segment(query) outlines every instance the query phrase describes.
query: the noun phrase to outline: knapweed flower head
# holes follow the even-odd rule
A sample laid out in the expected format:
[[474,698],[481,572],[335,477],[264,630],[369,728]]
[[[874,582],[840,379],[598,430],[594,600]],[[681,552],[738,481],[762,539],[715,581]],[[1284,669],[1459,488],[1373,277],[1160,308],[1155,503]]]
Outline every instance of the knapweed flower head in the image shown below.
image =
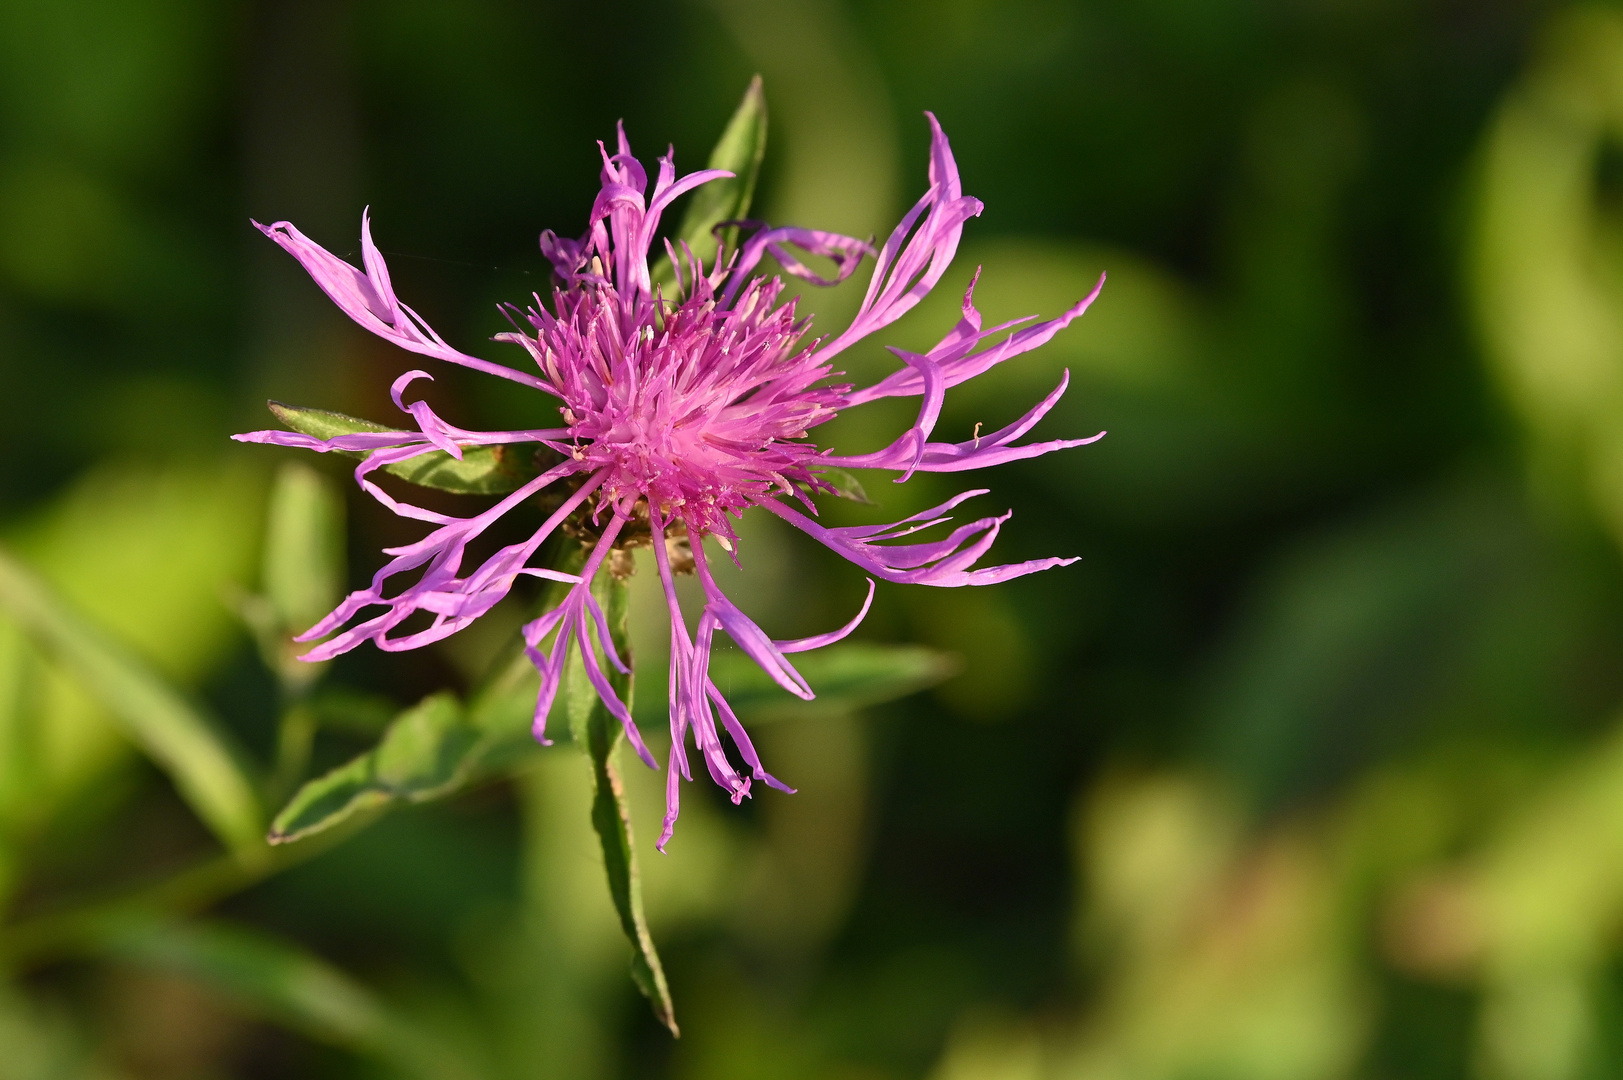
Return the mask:
[[[927,353],[892,349],[903,365],[875,384],[858,388],[840,381],[831,364],[843,351],[899,319],[936,286],[954,257],[965,222],[983,207],[964,193],[948,141],[933,115],[928,189],[877,251],[864,240],[804,228],[760,226],[707,267],[686,248],[661,244],[679,279],[671,297],[655,285],[649,261],[662,215],[680,195],[732,173],[710,169],[676,177],[672,152],[660,158],[652,189],[621,128],[615,153],[603,148],[602,187],[580,240],[540,235],[557,280],[550,296],[506,311],[516,330],[496,336],[529,354],[524,371],[453,349],[398,297],[363,215],[361,269],[335,257],[286,222],[258,227],[295,257],[336,304],[362,327],[408,350],[515,382],[553,399],[559,427],[478,432],[453,426],[407,392],[427,372],[408,370],[393,383],[392,398],[416,428],[319,438],[287,431],[253,431],[238,440],[368,455],[354,473],[361,486],[394,512],[435,527],[418,542],[386,552],[394,558],[299,640],[323,639],[304,658],[328,659],[368,641],[391,651],[417,648],[453,634],[495,606],[524,574],[571,585],[562,604],[522,628],[528,654],[541,676],[533,729],[541,741],[573,640],[592,684],[642,760],[657,767],[628,710],[605,675],[604,662],[626,672],[589,586],[610,553],[643,542],[652,548],[671,623],[667,810],[659,847],[668,843],[679,808],[678,780],[691,778],[687,747],[690,734],[712,778],[739,802],[756,782],[791,791],[764,769],[747,733],[708,673],[713,637],[721,631],[786,690],[808,700],[814,693],[788,657],[838,641],[857,628],[873,599],[873,579],[943,587],[992,584],[1075,561],[1064,557],[977,568],[1009,514],[968,521],[935,540],[910,539],[950,520],[950,512],[979,489],[892,524],[832,528],[819,523],[814,496],[834,492],[828,470],[879,469],[900,473],[966,471],[1082,445],[1098,438],[1016,443],[1058,402],[1069,377],[1009,427],[962,442],[930,441],[948,389],[1043,344],[1087,309],[1099,288],[1051,321],[1020,320],[984,328],[969,284],[956,325]],[[750,507],[773,513],[871,574],[867,602],[847,625],[816,637],[775,641],[721,592],[708,564],[703,539],[735,552],[733,521]],[[466,448],[525,443],[550,447],[557,462],[480,514],[459,518],[397,500],[371,479],[376,470],[440,450],[460,459]],[[820,448],[811,432],[844,410],[886,397],[919,398],[916,422],[881,451],[848,457]],[[768,254],[789,275],[823,286],[847,279],[871,256],[872,276],[854,321],[838,334],[813,338],[780,279],[758,271]],[[534,534],[469,567],[466,548],[503,515],[550,488],[557,506]],[[578,575],[529,565],[545,541],[561,528],[583,536],[592,547]],[[696,572],[705,603],[691,631],[677,601],[675,575]],[[832,277],[815,274],[795,252],[832,260]],[[416,613],[429,613],[429,626],[403,633],[400,625]],[[729,734],[745,769],[729,759],[720,731]]]

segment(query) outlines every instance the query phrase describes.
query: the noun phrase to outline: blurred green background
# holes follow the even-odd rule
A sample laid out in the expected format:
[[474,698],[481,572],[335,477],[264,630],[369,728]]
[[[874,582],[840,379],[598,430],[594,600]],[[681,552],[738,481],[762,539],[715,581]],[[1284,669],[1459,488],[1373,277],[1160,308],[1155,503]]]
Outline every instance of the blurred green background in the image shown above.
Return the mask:
[[[1050,1080],[1586,1080],[1623,1074],[1623,9],[1513,0],[940,0],[543,4],[504,0],[0,0],[0,840],[0,1080],[325,1077]],[[364,582],[387,547],[420,534],[359,495],[339,462],[227,442],[229,433],[271,425],[266,397],[391,420],[388,382],[417,361],[354,328],[248,220],[287,220],[352,259],[366,204],[402,297],[455,345],[502,360],[496,304],[547,287],[537,232],[579,233],[597,186],[596,147],[620,117],[645,161],[674,142],[679,166],[698,168],[753,72],[763,74],[773,125],[756,211],[770,220],[882,236],[923,188],[928,107],[950,133],[968,191],[987,202],[936,297],[848,359],[853,375],[887,370],[882,344],[926,346],[946,329],[975,264],[988,318],[1058,313],[1108,270],[1102,299],[1048,347],[952,393],[943,437],[1008,422],[1071,369],[1073,386],[1041,437],[1111,434],[1096,446],[995,470],[979,512],[1014,508],[999,560],[1077,553],[1080,564],[991,589],[881,588],[863,640],[918,643],[957,656],[955,676],[911,697],[752,713],[768,768],[801,790],[734,807],[703,782],[690,786],[669,856],[643,852],[648,907],[684,1032],[673,1042],[632,987],[587,816],[589,771],[562,745],[466,791],[265,855],[258,807],[373,744],[387,719],[438,689],[466,692],[521,617],[512,604],[440,647],[399,657],[358,650],[311,684],[284,648],[343,578]],[[862,575],[769,520],[746,519],[733,596],[778,637],[818,631],[849,617]],[[546,424],[533,394],[438,365],[429,400],[466,427]],[[646,571],[634,579],[644,730],[662,729],[662,635]],[[880,509],[833,507],[840,521],[894,520],[980,478],[920,476],[902,487],[867,478]],[[827,438],[852,453],[888,442],[908,414],[877,405],[839,419]],[[661,781],[625,759],[640,846],[656,831]],[[855,310],[857,286],[806,298],[827,330]],[[232,787],[234,754],[260,787]]]

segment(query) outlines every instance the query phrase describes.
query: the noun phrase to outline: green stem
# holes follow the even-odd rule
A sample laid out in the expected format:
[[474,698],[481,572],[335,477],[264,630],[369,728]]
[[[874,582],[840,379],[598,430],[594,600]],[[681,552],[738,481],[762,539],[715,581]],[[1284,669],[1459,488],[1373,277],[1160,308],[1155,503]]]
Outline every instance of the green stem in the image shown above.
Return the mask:
[[314,737],[318,726],[316,716],[302,694],[291,699],[284,709],[279,722],[275,763],[267,783],[267,804],[273,808],[282,805],[297,787],[309,762]]
[[[591,761],[593,781],[592,823],[600,841],[610,892],[624,933],[632,948],[632,978],[650,1003],[659,1021],[676,1037],[679,1033],[668,983],[646,922],[629,808],[613,756],[624,735],[622,723],[610,713],[583,677],[577,686],[577,695],[588,703],[583,729],[577,737]],[[613,646],[629,668],[633,666],[627,622],[630,592],[626,582],[613,578],[605,566],[592,583],[592,591],[603,608]],[[632,703],[633,677],[606,664],[609,683],[629,709]],[[580,642],[582,650],[593,647],[590,641]]]

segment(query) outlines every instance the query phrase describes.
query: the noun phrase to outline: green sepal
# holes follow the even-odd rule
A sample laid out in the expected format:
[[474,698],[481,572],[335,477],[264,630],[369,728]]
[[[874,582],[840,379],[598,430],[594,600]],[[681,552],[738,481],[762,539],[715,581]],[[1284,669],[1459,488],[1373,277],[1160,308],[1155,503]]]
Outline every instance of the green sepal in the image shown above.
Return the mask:
[[[710,181],[694,190],[680,226],[672,242],[680,256],[682,241],[704,265],[713,262],[720,244],[736,245],[737,229],[730,226],[719,239],[714,231],[721,222],[745,218],[751,204],[765,150],[767,130],[767,112],[761,78],[756,74],[711,153],[706,168],[734,172],[734,177]],[[668,259],[660,261],[656,269],[655,281],[669,296],[679,277]]]
[[[382,471],[420,486],[464,494],[507,494],[535,478],[557,455],[551,449],[533,442],[464,448],[461,461],[442,450],[434,450],[411,459],[382,467]],[[402,430],[337,412],[294,406],[270,400],[269,409],[292,430],[320,439],[330,439],[341,435]],[[349,457],[364,458],[365,452],[335,451]]]
[[842,469],[828,467],[818,469],[818,476],[832,486],[837,496],[865,505],[877,505],[867,494],[859,479],[852,473]]

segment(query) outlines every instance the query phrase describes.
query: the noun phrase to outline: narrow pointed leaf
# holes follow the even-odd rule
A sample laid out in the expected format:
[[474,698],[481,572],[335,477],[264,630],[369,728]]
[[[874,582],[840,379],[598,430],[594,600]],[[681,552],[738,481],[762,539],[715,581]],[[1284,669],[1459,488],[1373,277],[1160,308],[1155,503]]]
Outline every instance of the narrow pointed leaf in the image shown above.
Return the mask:
[[357,813],[377,809],[393,801],[420,802],[440,797],[464,785],[470,766],[470,752],[479,740],[479,733],[467,720],[464,710],[452,694],[442,693],[430,696],[392,721],[374,748],[301,787],[272,823],[269,840],[273,844],[293,842],[332,828]]
[[833,486],[838,496],[865,505],[877,505],[869,497],[860,481],[853,473],[837,468],[824,468],[819,471],[820,477]]
[[[761,79],[758,74],[752,80],[741,101],[712,151],[706,168],[727,170],[735,174],[733,178],[712,181],[693,191],[679,229],[673,240],[680,253],[680,242],[685,242],[696,258],[707,264],[716,256],[719,242],[714,230],[721,222],[745,218],[751,204],[765,150],[767,130],[767,112]],[[665,259],[659,265],[659,283],[669,288],[676,280],[674,269]],[[724,238],[729,247],[736,242],[736,228],[729,228]]]
[[263,820],[261,808],[248,777],[214,725],[199,710],[140,659],[76,611],[35,574],[8,553],[0,549],[0,608],[4,609],[42,649],[76,677],[80,684],[118,720],[127,734],[173,781],[177,790],[208,827],[231,849],[245,851],[259,847]]
[[[494,674],[475,692],[465,707],[449,694],[434,695],[391,719],[375,747],[302,786],[274,819],[268,840],[275,845],[297,842],[326,831],[363,812],[379,811],[397,802],[421,802],[449,796],[493,774],[518,765],[541,749],[530,732],[538,678],[528,658],[516,646],[493,666]],[[578,572],[583,560],[582,548],[571,541],[562,552],[555,568],[567,573]],[[552,581],[542,611],[556,606],[566,594],[568,585]]]
[[[643,907],[640,876],[632,838],[629,808],[613,755],[624,734],[622,724],[603,705],[584,678],[573,691],[583,700],[569,703],[571,714],[583,713],[585,745],[593,768],[594,794],[591,816],[601,844],[611,895],[624,932],[632,948],[632,978],[649,1001],[657,1018],[675,1035],[679,1033],[668,985],[647,925]],[[605,571],[593,582],[593,590],[606,615],[613,644],[620,657],[631,665],[630,643],[626,628],[629,599],[629,586]],[[632,693],[632,677],[610,668],[606,673],[616,693],[629,705]]]
[[818,696],[807,703],[791,696],[739,650],[717,650],[712,657],[710,672],[718,688],[741,717],[759,721],[831,710],[851,710],[899,698],[937,684],[960,671],[961,664],[956,656],[920,646],[848,643],[795,655],[794,663]]
[[[529,728],[537,684],[534,669],[517,649],[463,708],[449,694],[430,697],[392,722],[375,748],[303,786],[272,824],[270,841],[281,845],[314,836],[364,811],[376,811],[396,802],[420,802],[448,795],[539,750]],[[632,951],[632,979],[650,1001],[658,1019],[675,1034],[678,1030],[666,979],[647,926],[626,798],[613,756],[624,731],[619,721],[602,706],[576,655],[566,673],[561,702],[571,739],[586,750],[593,771],[594,793],[590,816],[601,843],[611,896]],[[629,663],[631,654],[626,627],[629,589],[604,571],[594,583],[594,592],[604,609],[616,651]],[[557,569],[574,573],[581,568],[583,551],[571,543],[557,561]],[[617,693],[630,705],[633,680],[609,666],[606,674]],[[556,583],[544,609],[560,603],[568,587]]]
[[[551,450],[538,444],[520,443],[465,448],[461,461],[442,450],[434,450],[407,461],[385,466],[382,471],[420,486],[465,494],[504,494],[515,490],[541,473],[545,463],[556,457]],[[292,406],[273,401],[268,403],[270,410],[291,429],[316,438],[329,439],[340,435],[397,430],[374,422],[326,410]],[[363,458],[365,453],[338,451],[348,457]]]

